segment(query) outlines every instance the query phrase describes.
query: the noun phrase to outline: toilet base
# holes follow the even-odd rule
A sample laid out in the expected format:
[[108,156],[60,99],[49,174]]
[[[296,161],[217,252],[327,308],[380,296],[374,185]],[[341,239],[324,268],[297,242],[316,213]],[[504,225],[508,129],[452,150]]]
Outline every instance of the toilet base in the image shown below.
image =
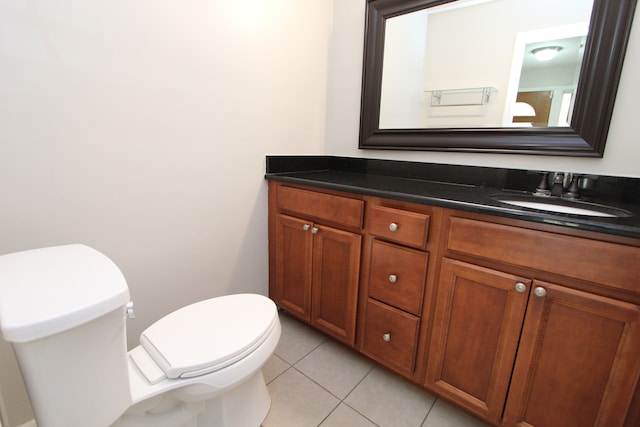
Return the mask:
[[220,426],[231,427],[260,426],[270,409],[271,401],[262,373],[259,369],[258,371],[241,384],[215,398],[205,401],[205,411],[197,417],[197,423],[189,425],[189,427],[199,427]]
[[257,371],[235,386],[204,401],[196,401],[188,402],[177,400],[171,392],[165,395],[152,398],[152,407],[141,413],[135,409],[147,406],[149,402],[141,402],[123,415],[112,427],[243,427],[260,426],[270,409],[271,401],[261,370]]

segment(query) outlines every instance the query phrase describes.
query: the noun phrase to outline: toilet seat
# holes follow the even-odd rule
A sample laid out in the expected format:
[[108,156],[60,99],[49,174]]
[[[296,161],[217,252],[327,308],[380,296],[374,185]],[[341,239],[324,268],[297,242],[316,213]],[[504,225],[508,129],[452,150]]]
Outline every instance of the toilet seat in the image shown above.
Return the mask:
[[269,299],[255,294],[235,294],[201,301],[182,308],[162,318],[145,330],[140,337],[140,346],[136,352],[130,352],[130,357],[152,385],[166,378],[192,378],[216,371],[232,364],[245,357],[257,348],[270,334],[278,321],[276,305]]

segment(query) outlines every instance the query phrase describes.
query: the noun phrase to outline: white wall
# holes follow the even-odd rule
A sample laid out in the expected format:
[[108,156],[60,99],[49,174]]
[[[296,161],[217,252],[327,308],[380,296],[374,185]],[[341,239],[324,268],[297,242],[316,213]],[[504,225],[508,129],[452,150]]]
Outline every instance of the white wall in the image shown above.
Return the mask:
[[327,130],[326,153],[336,155],[470,165],[532,169],[640,177],[640,147],[637,130],[637,101],[640,96],[640,80],[634,77],[640,74],[640,9],[636,9],[635,20],[627,53],[605,152],[603,159],[591,159],[544,156],[397,151],[363,150],[357,149],[360,101],[365,1],[359,0],[341,0],[334,3],[334,27],[330,61],[327,101]]
[[[89,0],[0,0],[0,254],[43,246],[83,242],[109,255],[122,269],[136,304],[137,318],[129,323],[129,343],[135,343],[140,332],[159,317],[181,306],[205,298],[237,292],[267,293],[267,194],[264,176],[265,154],[323,154],[324,144],[327,66],[333,0],[113,0],[107,1]],[[0,341],[0,384],[10,421],[8,427],[23,423],[30,415],[8,344]]]

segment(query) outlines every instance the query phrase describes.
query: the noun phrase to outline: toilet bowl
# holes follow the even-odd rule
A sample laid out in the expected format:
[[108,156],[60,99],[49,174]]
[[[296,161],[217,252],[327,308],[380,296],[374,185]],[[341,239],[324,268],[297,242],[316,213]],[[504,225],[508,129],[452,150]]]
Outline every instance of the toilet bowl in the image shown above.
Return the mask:
[[127,352],[125,325],[131,310],[126,282],[117,266],[103,254],[84,245],[67,245],[0,256],[0,330],[4,339],[11,343],[18,361],[39,427],[107,427],[140,427],[259,426],[269,410],[270,398],[260,369],[275,350],[281,331],[275,304],[265,296],[250,294],[229,295],[198,302],[182,308],[157,321],[141,334],[139,345]]

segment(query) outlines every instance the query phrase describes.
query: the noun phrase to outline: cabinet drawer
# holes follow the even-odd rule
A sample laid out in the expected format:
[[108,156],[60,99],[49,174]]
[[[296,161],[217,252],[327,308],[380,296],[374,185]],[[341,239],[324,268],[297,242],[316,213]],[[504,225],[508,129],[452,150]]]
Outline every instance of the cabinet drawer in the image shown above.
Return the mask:
[[364,202],[360,200],[283,186],[280,186],[277,193],[277,205],[280,210],[287,212],[301,215],[313,219],[324,220],[331,223],[354,228],[362,229],[364,206]]
[[409,314],[373,300],[368,299],[366,309],[366,317],[364,329],[363,352],[388,365],[410,374],[413,372],[418,332],[418,318]]
[[372,244],[371,261],[369,284],[369,296],[393,306],[419,316],[421,309],[427,266],[428,254],[423,252],[398,246],[380,241],[374,240]]
[[423,248],[427,240],[430,215],[380,206],[372,206],[369,212],[369,232],[374,235],[394,242],[418,248]]
[[611,288],[631,291],[636,293],[640,292],[640,248],[595,240],[540,231],[458,217],[450,217],[447,248],[452,251],[523,267],[542,270],[559,275],[593,282]]

